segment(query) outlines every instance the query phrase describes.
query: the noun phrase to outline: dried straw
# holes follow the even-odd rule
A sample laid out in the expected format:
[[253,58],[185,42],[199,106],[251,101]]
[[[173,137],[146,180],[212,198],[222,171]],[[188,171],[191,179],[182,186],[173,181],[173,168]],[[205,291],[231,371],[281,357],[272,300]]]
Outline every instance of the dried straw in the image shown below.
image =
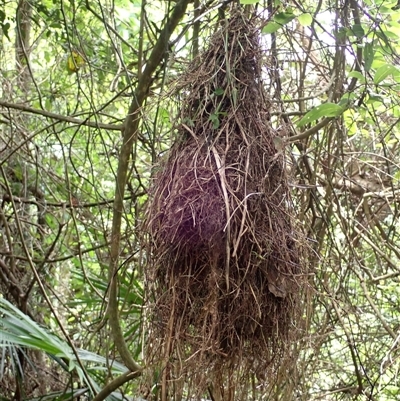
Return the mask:
[[263,87],[261,68],[262,55],[256,18],[247,19],[237,11],[212,38],[208,49],[196,59],[177,85],[182,97],[180,122],[176,141],[155,177],[151,190],[146,228],[150,236],[149,264],[146,270],[148,289],[154,302],[150,319],[149,358],[159,361],[162,354],[162,391],[165,399],[169,387],[174,386],[174,391],[191,391],[199,397],[206,389],[226,394],[222,399],[232,399],[243,381],[254,375],[261,381],[270,379],[283,362],[288,343],[292,339],[298,316],[298,304],[303,280],[298,235],[294,230],[291,204],[284,164],[284,157],[274,146],[275,133],[269,123],[269,103]]

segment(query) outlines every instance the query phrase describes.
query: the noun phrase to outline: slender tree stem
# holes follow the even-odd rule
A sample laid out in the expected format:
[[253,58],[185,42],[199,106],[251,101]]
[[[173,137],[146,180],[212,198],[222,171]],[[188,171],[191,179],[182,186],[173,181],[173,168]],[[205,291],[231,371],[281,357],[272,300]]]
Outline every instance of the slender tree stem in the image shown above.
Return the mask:
[[110,283],[109,302],[109,307],[108,311],[112,335],[119,353],[126,366],[133,372],[140,372],[142,368],[132,357],[125,341],[119,319],[118,302],[118,284],[117,275],[120,249],[122,216],[124,212],[124,203],[123,203],[129,165],[129,161],[132,150],[138,134],[139,124],[141,116],[141,108],[148,94],[149,89],[151,85],[153,75],[163,58],[168,48],[168,44],[169,38],[183,16],[190,0],[181,0],[174,8],[166,24],[162,30],[147,62],[146,67],[142,73],[126,118],[124,126],[123,138],[123,142],[120,153],[116,181],[116,186],[113,210],[112,235],[112,240],[110,252],[109,279]]

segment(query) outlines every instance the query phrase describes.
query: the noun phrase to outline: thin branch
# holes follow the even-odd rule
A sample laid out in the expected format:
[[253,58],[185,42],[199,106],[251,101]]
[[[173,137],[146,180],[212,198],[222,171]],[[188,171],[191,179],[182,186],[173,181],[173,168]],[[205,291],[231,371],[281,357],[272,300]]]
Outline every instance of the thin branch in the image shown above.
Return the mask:
[[198,55],[199,51],[199,37],[201,21],[196,18],[200,15],[200,1],[198,0],[194,0],[194,15],[193,32],[192,37],[193,37],[192,58],[193,59]]
[[[327,84],[319,91],[312,95],[299,98],[287,99],[283,99],[273,100],[275,99],[270,100],[272,104],[273,103],[296,103],[301,101],[312,100],[318,98],[326,93],[331,87],[334,82],[335,78],[335,77],[334,73],[331,78]],[[304,114],[304,112],[300,112],[297,114]],[[311,89],[308,90],[311,91]]]
[[[29,250],[26,243],[24,239],[24,231],[22,227],[20,219],[17,217],[15,218],[18,234],[21,240],[21,244],[29,265],[32,271],[34,277],[38,285],[44,299],[52,313],[57,323],[57,324],[64,336],[72,350],[73,354],[74,354],[78,364],[82,370],[84,376],[87,383],[91,388],[94,393],[93,384],[79,356],[78,352],[67,331],[62,323],[59,318],[55,310],[51,301],[48,296],[44,286],[39,275],[35,265],[31,258]],[[11,193],[11,189],[7,181],[5,172],[2,166],[0,166],[0,172],[5,182],[7,189],[8,193]],[[16,216],[18,216],[17,211],[16,204],[11,200],[13,210]]]
[[92,400],[93,401],[102,401],[108,397],[111,393],[127,382],[139,376],[141,372],[131,372],[129,371],[124,373],[106,385]]
[[138,136],[139,123],[141,116],[140,111],[151,85],[153,75],[168,50],[168,42],[172,33],[185,13],[188,4],[191,0],[182,0],[176,4],[153,49],[138,84],[124,124],[124,130],[123,143],[120,152],[117,174],[112,226],[112,242],[110,252],[109,281],[110,281],[109,307],[108,311],[110,322],[111,332],[119,353],[126,366],[133,372],[140,372],[142,368],[132,357],[126,344],[119,320],[118,297],[118,284],[117,275],[120,251],[122,217],[124,210],[124,196],[127,179],[127,174],[129,167],[129,161],[135,141]]
[[15,103],[11,103],[3,101],[0,101],[0,106],[34,114],[65,122],[68,122],[73,124],[86,126],[94,128],[99,128],[109,130],[117,130],[121,131],[123,127],[122,125],[107,124],[103,123],[95,122],[88,121],[88,119],[83,120],[54,113],[43,110],[37,109],[27,106],[23,104]]
[[324,119],[317,124],[313,127],[299,134],[292,136],[289,138],[287,138],[287,141],[291,143],[294,142],[304,139],[305,139],[314,134],[324,127],[330,122],[334,120],[334,118],[333,117],[329,117]]
[[140,23],[139,28],[139,40],[138,47],[137,68],[137,76],[140,81],[144,62],[144,29],[146,21],[146,0],[142,0],[141,3]]
[[[113,203],[113,200],[106,200],[98,202],[84,203],[77,202],[79,203],[63,202],[49,202],[45,201],[41,202],[28,198],[12,196],[9,194],[4,194],[2,198],[4,202],[9,202],[13,201],[16,203],[20,203],[34,205],[40,207],[46,206],[47,207],[52,207],[70,209],[79,209],[97,207],[101,206],[110,205]],[[135,201],[139,197],[143,196],[147,193],[141,192],[136,194],[127,196],[124,197],[124,200],[130,200]]]
[[100,15],[90,6],[90,2],[86,0],[86,8],[103,24],[104,24],[105,28],[112,32],[116,37],[128,47],[133,54],[137,54],[138,52],[132,44],[128,41],[123,38],[116,29],[112,26]]

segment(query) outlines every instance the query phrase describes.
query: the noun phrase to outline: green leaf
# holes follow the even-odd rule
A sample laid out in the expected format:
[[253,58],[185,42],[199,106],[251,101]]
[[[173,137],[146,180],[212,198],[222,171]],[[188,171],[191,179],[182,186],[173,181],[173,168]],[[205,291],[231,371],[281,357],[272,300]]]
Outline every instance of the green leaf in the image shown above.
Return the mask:
[[391,10],[396,11],[400,9],[400,1],[398,1],[396,5],[391,8]]
[[82,396],[86,393],[90,392],[89,391],[88,387],[84,388],[80,388],[69,390],[68,392],[62,391],[54,392],[50,392],[46,394],[36,398],[24,399],[27,401],[70,401],[75,399],[79,399],[80,396],[83,400],[86,397],[81,397]]
[[300,24],[301,25],[304,27],[310,26],[312,23],[313,18],[312,18],[311,14],[307,13],[303,13],[297,17]]
[[364,49],[363,56],[364,54],[364,68],[366,72],[370,71],[374,58],[374,52],[373,43],[366,43]]
[[94,379],[96,370],[102,371],[109,370],[109,364],[111,363],[113,372],[120,374],[126,372],[126,367],[119,363],[89,351],[77,349],[80,360],[88,364],[87,372],[94,372],[93,376],[86,377],[83,372],[69,344],[38,324],[5,299],[0,297],[0,356],[3,352],[2,348],[8,348],[11,346],[22,346],[27,348],[41,351],[46,353],[62,367],[70,371],[74,370],[84,383],[92,385],[97,392],[101,389]]
[[[399,69],[395,67],[395,70],[392,75],[394,80],[397,82],[395,83],[400,83],[400,71]],[[397,89],[394,88],[392,89],[399,90]],[[398,86],[396,87],[398,88]]]
[[365,78],[363,74],[358,71],[351,71],[348,75],[349,78],[357,78],[360,82],[365,83]]
[[367,100],[366,104],[372,104],[376,102],[384,104],[384,100],[382,96],[372,93],[370,93]]
[[[79,358],[81,361],[88,362],[92,364],[97,364],[95,369],[99,369],[101,364],[102,365],[108,369],[110,368],[106,366],[111,362],[108,359],[102,356],[90,351],[81,349],[77,349],[78,354]],[[119,374],[127,372],[127,368],[122,364],[116,361],[112,361],[112,365],[111,368],[115,373],[119,373]]]
[[342,27],[340,27],[335,34],[335,37],[342,40],[347,39],[347,38],[351,32],[348,28]]
[[340,115],[345,109],[345,108],[334,103],[324,103],[314,108],[307,113],[297,124],[300,127],[312,122],[322,117],[336,117]]
[[296,15],[291,12],[283,12],[276,14],[274,18],[274,21],[282,25],[282,26],[285,25],[291,21],[295,18],[296,18]]
[[281,25],[274,22],[268,22],[268,24],[262,29],[262,33],[267,34],[271,34],[275,32],[280,28],[281,28]]
[[383,31],[378,31],[375,33],[377,37],[381,39],[384,43],[386,46],[390,46],[390,41],[386,33],[390,33],[389,34],[392,32],[385,30],[387,31],[385,31],[381,30]]
[[365,32],[364,29],[361,24],[354,24],[352,28],[352,33],[358,38],[363,38],[365,36]]
[[258,2],[260,0],[240,0],[240,3],[245,5],[254,4]]
[[218,96],[222,95],[224,92],[225,91],[221,88],[217,88],[214,92],[215,95]]
[[374,81],[374,84],[378,84],[384,80],[386,78],[391,75],[392,75],[397,72],[397,68],[390,64],[385,64],[380,67],[379,67],[375,73],[373,81]]
[[270,34],[275,32],[283,26],[287,24],[295,18],[297,16],[290,11],[285,11],[287,12],[282,12],[275,15],[273,21],[269,21],[266,26],[262,29],[262,33],[266,34]]
[[219,119],[218,114],[211,114],[209,118],[209,119],[212,123],[214,129],[218,129],[220,125],[220,123]]
[[347,93],[343,95],[338,104],[338,105],[343,107],[345,108],[349,108],[352,103],[353,100],[357,98],[357,95],[353,92],[351,93]]
[[4,22],[6,18],[6,15],[4,11],[2,10],[0,10],[0,22],[1,30],[2,30],[4,35],[6,36],[9,41],[10,39],[8,32],[10,28],[10,23],[6,22],[6,23]]

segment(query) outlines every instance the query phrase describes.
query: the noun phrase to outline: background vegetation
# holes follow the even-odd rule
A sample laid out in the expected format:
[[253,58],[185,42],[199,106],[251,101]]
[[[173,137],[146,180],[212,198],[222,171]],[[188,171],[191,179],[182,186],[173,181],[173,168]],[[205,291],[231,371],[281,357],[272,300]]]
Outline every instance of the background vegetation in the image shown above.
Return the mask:
[[[174,137],[173,124],[180,98],[168,94],[174,80],[205,45],[222,18],[229,17],[229,1],[77,0],[1,0],[0,5],[0,84],[0,398],[7,400],[31,399],[45,395],[47,399],[96,394],[98,401],[106,396],[157,399],[158,373],[154,372],[150,380],[142,380],[145,304],[143,289],[143,268],[146,258],[138,230],[143,216],[150,176],[155,163],[169,148]],[[399,398],[399,277],[400,273],[399,210],[400,69],[399,64],[400,7],[393,1],[382,0],[256,1],[242,0],[243,5],[250,4],[265,22],[260,25],[265,45],[265,84],[272,102],[271,123],[281,136],[275,147],[285,153],[298,220],[306,233],[310,254],[310,291],[301,339],[295,346],[290,380],[275,383],[272,393],[249,383],[249,399],[302,400],[391,400]]]

